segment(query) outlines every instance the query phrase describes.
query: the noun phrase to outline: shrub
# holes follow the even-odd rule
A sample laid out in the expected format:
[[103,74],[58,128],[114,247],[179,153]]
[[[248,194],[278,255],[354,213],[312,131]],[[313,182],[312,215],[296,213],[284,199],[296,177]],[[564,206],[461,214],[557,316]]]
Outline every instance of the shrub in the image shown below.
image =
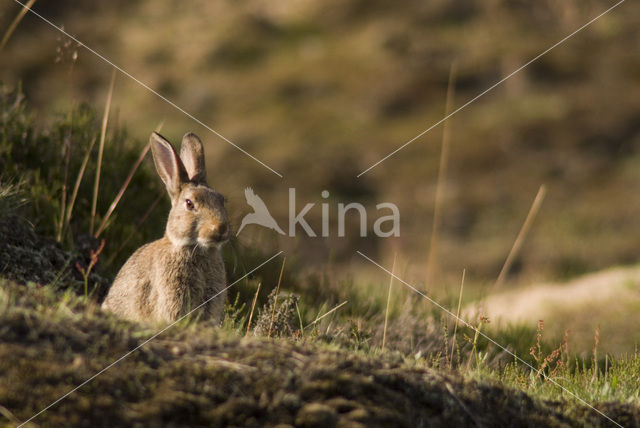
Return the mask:
[[[51,124],[43,126],[35,120],[35,114],[28,109],[21,91],[0,86],[0,183],[20,182],[29,202],[17,208],[20,215],[30,220],[39,234],[59,240],[66,250],[80,251],[85,257],[100,244],[98,240],[88,239],[91,219],[91,209],[98,154],[101,121],[96,111],[85,103],[55,117]],[[113,274],[127,257],[142,243],[162,236],[168,203],[164,197],[141,228],[138,223],[145,212],[165,190],[154,172],[148,156],[138,169],[100,239],[107,241],[97,269],[108,274]],[[95,223],[98,226],[142,151],[143,144],[128,137],[125,129],[116,127],[109,130],[106,135]],[[80,174],[82,164],[90,147],[91,151],[79,188],[68,227],[61,222],[63,205],[68,209],[75,183]]]

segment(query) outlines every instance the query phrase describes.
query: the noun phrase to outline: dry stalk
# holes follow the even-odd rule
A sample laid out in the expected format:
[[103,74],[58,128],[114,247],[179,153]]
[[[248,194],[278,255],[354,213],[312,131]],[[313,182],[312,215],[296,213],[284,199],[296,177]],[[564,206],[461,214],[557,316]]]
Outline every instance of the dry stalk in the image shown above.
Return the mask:
[[252,320],[258,297],[261,286],[261,282],[259,282],[258,285],[252,304],[250,313],[247,325],[247,328],[245,336],[249,334],[250,329]]
[[[431,285],[435,275],[437,255],[438,232],[441,221],[441,214],[443,202],[443,197],[447,170],[448,166],[450,139],[450,130],[449,121],[445,121],[443,127],[441,151],[434,203],[434,212],[428,259],[427,262],[427,273],[426,284],[427,288]],[[445,108],[445,117],[452,109],[455,92],[455,86],[457,67],[456,63],[452,62],[450,69]]]
[[389,309],[392,291],[393,280],[397,257],[397,252],[394,256],[394,259],[392,267],[389,285],[387,302],[386,306],[383,333],[382,344],[381,349],[384,350],[386,342],[386,335],[388,323]]
[[519,252],[530,228],[539,210],[546,193],[546,186],[541,185],[518,235],[510,251],[499,275],[494,285],[494,287],[502,284],[512,264]]
[[16,17],[12,22],[5,33],[0,43],[0,52],[4,48],[9,39],[21,21],[27,13],[32,7],[36,0],[31,0],[23,7],[22,7],[20,11]]

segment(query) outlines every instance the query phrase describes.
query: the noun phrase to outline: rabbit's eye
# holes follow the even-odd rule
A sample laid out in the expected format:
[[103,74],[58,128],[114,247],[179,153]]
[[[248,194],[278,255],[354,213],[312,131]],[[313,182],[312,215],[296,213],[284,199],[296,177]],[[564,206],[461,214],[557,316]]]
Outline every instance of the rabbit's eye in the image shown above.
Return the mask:
[[194,205],[192,201],[190,199],[186,199],[185,201],[185,205],[186,209],[190,211],[194,209]]

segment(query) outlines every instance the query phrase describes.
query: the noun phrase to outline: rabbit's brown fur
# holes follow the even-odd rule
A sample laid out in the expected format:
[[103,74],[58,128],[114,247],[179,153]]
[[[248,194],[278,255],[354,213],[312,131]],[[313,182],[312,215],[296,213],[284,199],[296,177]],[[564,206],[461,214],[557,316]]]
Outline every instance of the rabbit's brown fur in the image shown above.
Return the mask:
[[151,135],[152,152],[158,173],[166,185],[172,204],[164,237],[140,248],[127,260],[116,277],[102,306],[106,310],[122,317],[138,321],[161,322],[173,321],[210,299],[202,309],[204,317],[220,321],[223,315],[223,308],[226,297],[226,274],[219,247],[228,239],[230,233],[223,197],[207,185],[202,144],[194,134],[187,134],[183,139],[180,158],[169,142],[157,133]]

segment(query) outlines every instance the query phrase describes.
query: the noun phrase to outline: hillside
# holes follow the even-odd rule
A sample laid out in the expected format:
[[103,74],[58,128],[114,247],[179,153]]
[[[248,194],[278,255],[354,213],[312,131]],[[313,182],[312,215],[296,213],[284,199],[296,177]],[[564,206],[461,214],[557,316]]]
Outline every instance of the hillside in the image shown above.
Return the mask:
[[[138,424],[149,426],[293,426],[308,427],[353,426],[383,427],[388,426],[483,426],[564,427],[609,426],[604,419],[591,410],[572,402],[546,402],[494,382],[466,380],[459,375],[428,368],[423,362],[391,353],[374,356],[312,341],[253,337],[244,338],[204,323],[181,323],[145,345],[154,330],[115,320],[68,294],[63,298],[45,287],[28,286],[2,281],[0,289],[0,386],[0,412],[6,423],[15,424],[28,418],[132,349],[138,350],[33,420],[36,425],[115,426]],[[640,426],[640,407],[625,404],[603,403],[595,406],[625,427]]]

